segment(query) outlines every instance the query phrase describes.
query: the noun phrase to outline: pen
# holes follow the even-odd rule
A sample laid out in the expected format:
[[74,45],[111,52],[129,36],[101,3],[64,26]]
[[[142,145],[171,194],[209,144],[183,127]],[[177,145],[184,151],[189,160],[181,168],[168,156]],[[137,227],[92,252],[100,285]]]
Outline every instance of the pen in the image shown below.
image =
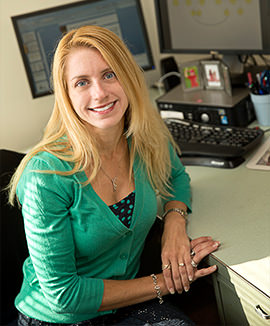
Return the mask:
[[248,86],[248,87],[253,94],[260,94],[259,91],[260,87],[259,86],[259,84],[257,80],[254,84],[251,72],[247,72]]
[[251,72],[247,72],[248,84],[250,86],[254,85],[253,84],[253,81]]
[[260,77],[260,82],[261,88],[264,92],[264,94],[270,94],[270,70],[266,70],[264,71],[263,71]]
[[256,76],[256,80],[255,82],[253,81],[251,72],[247,72],[248,86],[248,87],[253,94],[258,95],[270,94],[270,70],[266,70],[261,73],[257,73]]

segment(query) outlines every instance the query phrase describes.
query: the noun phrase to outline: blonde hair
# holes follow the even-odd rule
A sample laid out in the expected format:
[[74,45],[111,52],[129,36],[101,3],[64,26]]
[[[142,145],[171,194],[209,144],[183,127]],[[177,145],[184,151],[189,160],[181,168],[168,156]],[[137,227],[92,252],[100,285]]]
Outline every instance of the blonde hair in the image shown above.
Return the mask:
[[[80,47],[88,47],[97,49],[114,72],[123,88],[129,102],[129,106],[125,116],[126,133],[127,137],[131,136],[130,159],[130,178],[135,155],[139,155],[141,162],[145,165],[148,176],[153,188],[158,190],[161,195],[169,195],[169,177],[171,169],[170,156],[168,145],[169,141],[175,145],[157,110],[153,106],[149,98],[148,91],[142,71],[125,45],[114,33],[104,28],[96,26],[85,26],[68,32],[60,41],[55,52],[52,71],[55,99],[54,108],[52,114],[45,130],[43,138],[23,159],[11,180],[9,201],[13,205],[17,185],[24,169],[28,162],[33,156],[42,151],[50,152],[59,158],[73,163],[72,171],[64,172],[57,171],[53,173],[66,174],[72,174],[91,166],[91,172],[88,183],[94,179],[100,167],[100,159],[95,138],[90,135],[85,125],[75,112],[69,99],[65,77],[65,70],[67,58],[72,49]],[[51,171],[42,171],[48,173]]]

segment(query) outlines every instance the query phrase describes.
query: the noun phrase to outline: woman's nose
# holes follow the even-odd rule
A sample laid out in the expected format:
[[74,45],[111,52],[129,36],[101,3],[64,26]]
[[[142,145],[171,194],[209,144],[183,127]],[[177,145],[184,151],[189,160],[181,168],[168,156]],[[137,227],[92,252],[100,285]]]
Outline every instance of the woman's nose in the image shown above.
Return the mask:
[[98,81],[99,82],[95,81],[97,82],[93,82],[91,86],[91,95],[94,99],[98,99],[106,97],[108,92],[105,86],[102,82]]

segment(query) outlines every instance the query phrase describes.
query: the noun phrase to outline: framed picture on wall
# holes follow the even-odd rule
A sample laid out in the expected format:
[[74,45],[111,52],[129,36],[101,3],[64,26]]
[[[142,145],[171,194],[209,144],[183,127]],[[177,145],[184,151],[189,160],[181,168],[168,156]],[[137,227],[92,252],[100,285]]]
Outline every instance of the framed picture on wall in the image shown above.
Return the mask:
[[203,87],[203,81],[201,73],[201,69],[199,61],[194,61],[192,62],[188,62],[181,65],[180,64],[181,78],[182,84],[184,91],[190,91],[200,89],[204,88]]
[[204,81],[205,88],[208,89],[216,89],[220,90],[224,89],[224,85],[223,70],[221,64],[221,62],[217,60],[211,60],[207,61],[201,61],[202,73]]

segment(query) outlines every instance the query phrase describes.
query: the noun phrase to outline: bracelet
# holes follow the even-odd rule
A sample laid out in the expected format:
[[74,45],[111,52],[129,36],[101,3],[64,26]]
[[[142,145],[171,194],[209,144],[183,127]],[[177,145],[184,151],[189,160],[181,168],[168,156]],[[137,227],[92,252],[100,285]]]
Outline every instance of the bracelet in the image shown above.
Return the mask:
[[162,304],[164,302],[162,297],[160,287],[157,282],[157,278],[155,274],[151,274],[150,277],[151,275],[154,284],[154,288],[156,292],[157,296],[158,301],[159,299],[159,304]]
[[168,210],[162,215],[162,220],[164,220],[164,219],[167,215],[169,213],[173,211],[178,213],[185,219],[187,218],[188,214],[185,210],[178,208],[172,208]]

